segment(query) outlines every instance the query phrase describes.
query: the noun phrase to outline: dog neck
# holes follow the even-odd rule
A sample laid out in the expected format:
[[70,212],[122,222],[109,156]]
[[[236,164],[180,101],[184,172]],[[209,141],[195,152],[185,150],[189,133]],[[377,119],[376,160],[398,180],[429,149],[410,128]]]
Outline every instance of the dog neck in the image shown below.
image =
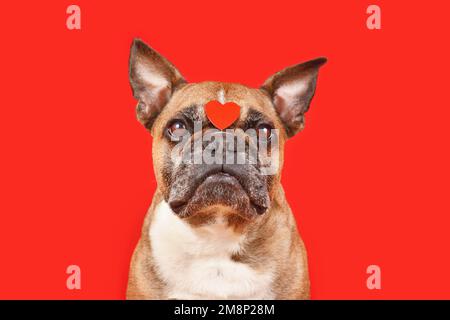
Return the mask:
[[[154,262],[160,276],[167,285],[167,293],[170,298],[181,299],[207,298],[212,299],[241,299],[245,297],[251,297],[257,299],[265,299],[274,298],[270,287],[274,277],[271,268],[263,269],[254,269],[249,265],[236,261],[233,257],[243,253],[246,240],[246,234],[238,233],[222,218],[216,220],[212,223],[195,227],[175,215],[165,201],[161,201],[155,209],[153,220],[148,231],[148,236],[152,244],[152,254]],[[245,279],[247,286],[242,286],[242,279]]]

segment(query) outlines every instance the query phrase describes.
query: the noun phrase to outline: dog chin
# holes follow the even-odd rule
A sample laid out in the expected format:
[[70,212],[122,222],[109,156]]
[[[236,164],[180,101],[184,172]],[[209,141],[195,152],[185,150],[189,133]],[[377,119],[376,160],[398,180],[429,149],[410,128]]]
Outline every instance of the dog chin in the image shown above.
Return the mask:
[[192,197],[186,201],[180,201],[180,200],[169,202],[170,208],[181,218],[188,218],[196,215],[205,213],[210,214],[216,212],[224,212],[238,215],[245,219],[249,220],[265,213],[267,208],[256,205],[251,199],[236,177],[226,173],[220,172],[209,176],[197,187]]

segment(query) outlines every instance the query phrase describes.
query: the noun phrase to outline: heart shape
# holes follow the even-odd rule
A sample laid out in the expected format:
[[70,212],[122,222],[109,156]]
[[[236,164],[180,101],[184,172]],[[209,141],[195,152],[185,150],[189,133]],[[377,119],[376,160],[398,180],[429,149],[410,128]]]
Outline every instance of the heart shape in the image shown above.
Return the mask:
[[239,118],[240,114],[240,107],[237,103],[229,102],[223,104],[216,100],[214,100],[207,103],[204,108],[206,115],[213,125],[218,129],[223,130],[227,128],[232,124]]

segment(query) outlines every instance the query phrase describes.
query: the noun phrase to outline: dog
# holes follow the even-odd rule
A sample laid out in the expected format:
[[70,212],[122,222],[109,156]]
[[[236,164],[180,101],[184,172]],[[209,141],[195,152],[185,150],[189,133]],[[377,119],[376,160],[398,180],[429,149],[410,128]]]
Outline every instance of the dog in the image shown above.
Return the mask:
[[[310,299],[310,285],[306,249],[297,229],[295,219],[288,204],[280,181],[285,142],[303,129],[305,116],[315,92],[319,68],[326,62],[326,58],[319,58],[284,69],[269,78],[257,89],[238,84],[217,82],[188,83],[170,62],[139,39],[134,39],[131,47],[129,63],[129,78],[134,98],[138,100],[136,117],[150,132],[153,138],[152,152],[157,188],[143,224],[142,233],[131,260],[127,292],[128,299]],[[258,138],[270,141],[272,131],[277,132],[277,157],[278,165],[272,174],[261,174],[262,161],[228,164],[199,164],[180,161],[180,151],[174,152],[178,145],[172,139],[182,137],[177,133],[192,134],[186,143],[190,146],[199,139],[193,129],[193,122],[202,123],[199,132],[215,128],[205,111],[205,107],[211,100],[224,104],[231,102],[239,106],[239,116],[230,127],[238,132],[231,137],[243,136],[248,150],[252,149],[243,132],[248,129],[259,130]],[[215,151],[230,149],[230,144],[217,147]],[[222,130],[217,130],[221,134],[227,134]],[[205,150],[202,142],[200,150]]]

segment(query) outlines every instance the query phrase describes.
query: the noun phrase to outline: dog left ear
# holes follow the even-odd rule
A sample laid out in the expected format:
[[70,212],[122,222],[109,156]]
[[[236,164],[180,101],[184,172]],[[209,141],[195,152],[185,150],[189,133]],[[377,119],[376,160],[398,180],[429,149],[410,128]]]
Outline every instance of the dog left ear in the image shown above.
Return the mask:
[[186,82],[177,69],[166,59],[139,39],[135,39],[132,44],[129,62],[129,78],[134,97],[139,101],[137,108],[137,115],[138,119],[146,128],[150,129],[157,116],[170,99],[174,91],[182,84]]
[[319,68],[326,63],[327,58],[319,58],[287,68],[275,74],[264,82],[261,88],[269,94],[276,110],[286,129],[288,136],[291,137],[303,129],[304,123],[304,114],[308,111],[310,104],[315,92],[316,85]]

